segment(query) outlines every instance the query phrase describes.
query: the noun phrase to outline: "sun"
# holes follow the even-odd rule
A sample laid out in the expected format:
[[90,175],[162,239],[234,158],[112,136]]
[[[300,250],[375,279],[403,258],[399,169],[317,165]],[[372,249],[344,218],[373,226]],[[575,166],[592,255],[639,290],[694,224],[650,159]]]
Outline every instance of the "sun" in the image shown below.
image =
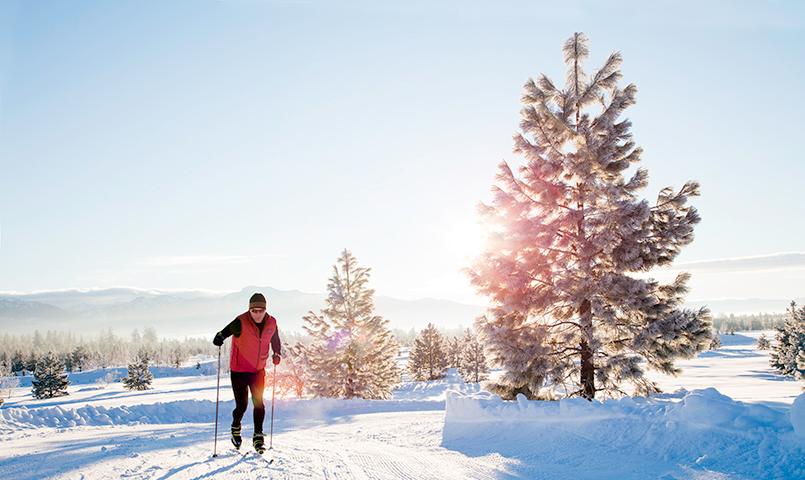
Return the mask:
[[449,221],[444,224],[444,234],[442,237],[443,249],[446,254],[452,258],[469,261],[477,257],[482,251],[488,234],[486,230],[478,220],[473,218],[468,219],[454,220]]

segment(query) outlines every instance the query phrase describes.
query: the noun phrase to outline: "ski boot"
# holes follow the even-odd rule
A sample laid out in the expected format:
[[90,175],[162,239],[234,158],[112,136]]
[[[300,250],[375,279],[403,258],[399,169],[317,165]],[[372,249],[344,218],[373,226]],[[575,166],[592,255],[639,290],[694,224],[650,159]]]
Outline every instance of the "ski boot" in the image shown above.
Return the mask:
[[237,426],[231,426],[231,441],[235,448],[239,449],[242,443],[241,430],[241,425]]
[[253,437],[253,445],[257,453],[262,454],[265,452],[264,437],[263,433],[255,433]]

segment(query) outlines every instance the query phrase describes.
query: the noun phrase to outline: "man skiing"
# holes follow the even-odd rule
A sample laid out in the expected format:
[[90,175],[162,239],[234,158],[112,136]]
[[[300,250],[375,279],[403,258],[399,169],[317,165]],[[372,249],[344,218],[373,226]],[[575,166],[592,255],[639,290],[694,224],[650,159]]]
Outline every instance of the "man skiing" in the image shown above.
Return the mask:
[[274,365],[279,365],[281,357],[281,343],[275,318],[266,312],[267,303],[265,297],[260,293],[256,293],[249,299],[249,310],[239,315],[214,337],[213,344],[220,347],[226,338],[232,336],[230,360],[230,377],[236,405],[232,413],[231,440],[237,450],[241,444],[241,421],[247,407],[249,389],[252,392],[254,429],[253,444],[256,451],[261,454],[265,451],[263,425],[265,414],[263,395],[265,380],[265,366],[269,351],[269,343],[273,352],[272,361]]

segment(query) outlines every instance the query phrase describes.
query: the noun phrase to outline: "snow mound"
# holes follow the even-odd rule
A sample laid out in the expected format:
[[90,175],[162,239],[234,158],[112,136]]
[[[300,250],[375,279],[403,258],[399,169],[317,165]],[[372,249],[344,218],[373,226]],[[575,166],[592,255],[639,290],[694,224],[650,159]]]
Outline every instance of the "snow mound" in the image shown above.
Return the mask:
[[796,398],[790,410],[790,418],[794,429],[798,436],[805,438],[805,392]]
[[[639,452],[660,471],[663,464],[669,469],[739,475],[751,478],[805,478],[805,440],[793,431],[804,429],[805,395],[800,395],[789,415],[765,406],[735,401],[712,388],[683,392],[681,398],[648,399],[640,397],[630,397],[602,402],[574,398],[557,401],[530,401],[520,394],[515,401],[505,401],[489,393],[470,395],[454,392],[447,393],[442,446],[471,455],[482,455],[494,452],[525,459],[538,458],[548,462],[561,451],[562,462],[584,462],[591,455],[617,456],[627,452]],[[624,466],[623,478],[631,478]]]
[[[60,406],[48,407],[22,407],[0,408],[0,424],[15,429],[44,427],[65,428],[80,426],[192,423],[213,423],[215,419],[215,402],[207,400],[179,400],[176,401],[113,407],[94,406],[90,405],[69,409]],[[325,422],[333,418],[357,414],[402,411],[419,411],[440,410],[444,408],[444,402],[433,401],[337,399],[319,398],[317,399],[281,399],[276,402],[276,414],[299,425]],[[227,423],[229,412],[235,408],[234,400],[219,403],[219,422]],[[251,404],[246,414],[246,418],[251,418]]]

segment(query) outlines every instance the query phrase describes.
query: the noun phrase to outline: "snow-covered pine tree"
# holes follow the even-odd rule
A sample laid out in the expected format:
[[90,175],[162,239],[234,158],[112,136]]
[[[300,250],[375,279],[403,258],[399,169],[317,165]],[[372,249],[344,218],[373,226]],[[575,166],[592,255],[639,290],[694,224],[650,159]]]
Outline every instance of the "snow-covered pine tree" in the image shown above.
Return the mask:
[[14,389],[19,385],[20,379],[11,370],[11,360],[6,358],[7,362],[0,362],[0,397],[4,395],[10,398]]
[[25,369],[28,373],[32,373],[36,370],[38,363],[41,360],[37,358],[37,354],[31,351],[26,361],[25,359]]
[[434,325],[429,323],[427,327],[421,331],[415,340],[414,345],[409,353],[408,370],[416,380],[425,381],[438,379],[444,377],[448,367],[447,348],[444,338]]
[[787,316],[784,324],[777,328],[776,340],[776,344],[772,350],[770,357],[770,366],[784,375],[793,376],[798,379],[805,377],[805,371],[798,364],[798,357],[805,349],[805,306],[798,308],[795,302],[792,301],[787,311]]
[[463,351],[463,339],[459,337],[455,336],[447,339],[446,344],[448,368],[459,368],[461,364]]
[[564,88],[558,87],[545,76],[525,82],[520,133],[514,135],[514,152],[525,156],[525,163],[514,170],[504,161],[500,165],[492,203],[479,208],[492,225],[489,248],[467,272],[480,293],[490,297],[492,308],[475,323],[493,362],[504,368],[499,391],[521,392],[534,399],[545,386],[566,395],[593,399],[599,391],[607,395],[624,395],[623,385],[634,384],[636,393],[647,394],[657,391],[657,386],[643,375],[646,367],[677,375],[674,358],[689,358],[709,346],[711,338],[709,309],[690,310],[681,308],[690,274],[681,272],[671,284],[662,285],[653,279],[637,278],[628,274],[671,264],[681,248],[693,241],[693,227],[701,220],[695,208],[687,204],[688,198],[699,194],[699,184],[690,180],[678,191],[663,187],[654,206],[636,194],[647,185],[648,171],[638,167],[627,181],[625,171],[639,162],[643,151],[632,140],[630,120],[618,120],[625,109],[635,103],[636,87],[632,84],[619,88],[621,54],[613,52],[599,70],[588,76],[582,66],[588,54],[587,38],[576,32],[563,46],[567,74]]
[[770,349],[771,345],[769,340],[766,336],[765,334],[761,334],[758,338],[757,343],[757,348],[760,350],[766,350]]
[[22,355],[20,351],[15,351],[12,357],[11,362],[11,370],[14,374],[25,375],[25,363]]
[[713,332],[713,336],[708,349],[711,350],[715,350],[720,349],[722,345],[720,340],[720,336],[717,332]]
[[129,390],[146,390],[150,388],[153,376],[149,369],[150,356],[151,354],[146,348],[140,348],[133,363],[128,363],[128,375],[121,380],[125,388]]
[[170,354],[171,366],[177,369],[181,367],[182,362],[186,356],[184,349],[181,345],[177,344],[171,349]]
[[473,333],[470,329],[467,329],[462,340],[462,359],[460,363],[460,373],[466,382],[470,382],[477,383],[487,378],[489,370],[486,360],[483,347],[477,335]]
[[406,370],[414,380],[420,381],[427,378],[427,374],[424,370],[423,358],[415,351],[416,349],[415,345],[409,349],[408,358],[406,366]]
[[318,315],[311,311],[303,317],[304,329],[313,338],[313,343],[303,348],[302,353],[307,370],[309,390],[315,395],[329,397],[380,399],[390,398],[393,387],[400,381],[400,371],[396,364],[399,347],[388,325],[388,320],[374,314],[373,289],[368,287],[370,268],[359,266],[354,256],[346,248],[339,258],[328,284],[328,295],[325,308]]
[[32,392],[34,397],[38,399],[67,395],[67,388],[69,384],[68,376],[62,363],[50,350],[47,354],[37,359],[32,381]]
[[84,367],[89,359],[90,355],[88,349],[82,345],[80,345],[75,348],[71,354],[73,358],[73,368],[80,372],[84,370]]
[[[797,367],[800,372],[805,372],[805,350],[802,350],[798,353],[797,358]],[[803,379],[803,377],[801,373],[799,379]],[[805,389],[805,387],[802,388]]]

